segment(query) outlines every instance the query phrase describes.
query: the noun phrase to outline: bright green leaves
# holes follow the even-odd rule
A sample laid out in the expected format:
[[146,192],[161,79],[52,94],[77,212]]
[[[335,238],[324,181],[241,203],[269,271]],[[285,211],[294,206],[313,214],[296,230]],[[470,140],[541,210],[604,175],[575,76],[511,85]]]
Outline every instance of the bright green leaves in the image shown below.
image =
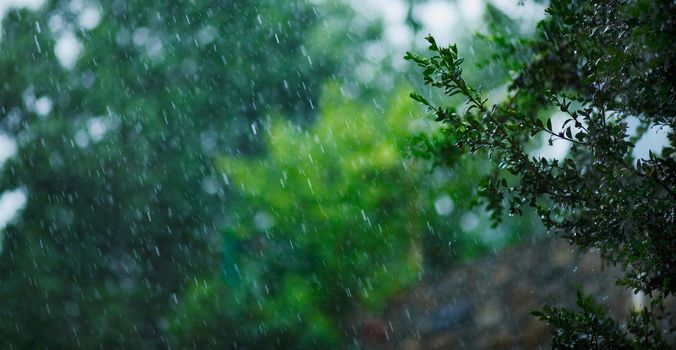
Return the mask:
[[420,230],[410,230],[408,225],[424,227],[430,216],[416,212],[410,205],[421,200],[421,193],[415,186],[422,173],[413,165],[404,164],[403,143],[411,134],[408,117],[415,104],[401,91],[393,97],[384,114],[361,102],[344,96],[336,83],[325,86],[320,103],[318,118],[312,126],[305,128],[272,116],[261,132],[268,147],[268,157],[256,159],[238,158],[230,156],[221,156],[217,163],[244,199],[239,208],[240,215],[224,238],[259,247],[259,254],[243,254],[240,263],[244,280],[240,289],[245,293],[256,294],[255,286],[269,280],[281,282],[261,299],[263,310],[258,317],[273,330],[302,329],[306,327],[318,337],[335,341],[332,337],[341,332],[337,320],[350,312],[350,305],[376,310],[382,307],[391,295],[416,279],[421,271]]

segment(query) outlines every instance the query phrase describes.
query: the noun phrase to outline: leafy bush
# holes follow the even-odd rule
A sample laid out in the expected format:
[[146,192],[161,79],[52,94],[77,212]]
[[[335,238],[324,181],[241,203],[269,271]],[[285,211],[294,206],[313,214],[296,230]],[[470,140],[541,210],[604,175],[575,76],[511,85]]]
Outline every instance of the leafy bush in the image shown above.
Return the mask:
[[[498,223],[502,213],[520,214],[525,207],[535,207],[546,227],[584,249],[597,248],[607,260],[622,266],[627,274],[618,283],[653,296],[650,305],[632,317],[624,331],[586,297],[579,297],[580,313],[547,307],[536,314],[556,328],[553,344],[556,348],[608,347],[613,348],[664,347],[661,328],[656,328],[661,321],[673,324],[673,314],[661,311],[664,298],[674,293],[676,286],[676,205],[676,164],[674,150],[676,120],[674,79],[676,75],[675,52],[672,38],[676,37],[676,3],[654,1],[593,1],[555,0],[550,5],[547,18],[540,23],[535,39],[512,42],[500,41],[499,47],[511,56],[502,58],[514,68],[513,53],[518,52],[524,59],[516,66],[508,98],[490,107],[481,91],[468,84],[462,76],[462,62],[456,46],[441,47],[429,36],[431,58],[408,52],[406,58],[422,67],[425,84],[442,90],[448,96],[460,95],[466,99],[466,108],[439,107],[415,92],[411,96],[429,109],[443,126],[447,142],[456,146],[465,154],[487,153],[497,166],[484,181],[481,190],[483,201]],[[648,159],[632,159],[634,143],[649,131],[656,128],[667,131],[670,144],[658,155],[650,151]],[[565,142],[570,144],[569,154],[562,161],[532,157],[527,150],[532,138],[541,134],[548,135],[548,143]],[[539,116],[553,107],[566,115],[561,127],[550,119]],[[636,135],[629,136],[628,122],[638,118],[639,127]]]

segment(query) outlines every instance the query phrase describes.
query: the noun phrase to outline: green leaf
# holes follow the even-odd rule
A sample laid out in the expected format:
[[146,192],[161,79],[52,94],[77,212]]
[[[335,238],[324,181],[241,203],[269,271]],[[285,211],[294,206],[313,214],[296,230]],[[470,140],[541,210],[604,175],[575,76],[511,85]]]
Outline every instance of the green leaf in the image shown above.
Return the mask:
[[411,92],[409,96],[414,100],[419,102],[425,105],[426,106],[430,106],[430,103],[424,97],[419,94],[415,92]]
[[576,139],[582,142],[587,135],[588,134],[584,132],[580,132],[578,133],[577,133],[575,137],[576,137]]
[[438,47],[434,38],[434,37],[428,34],[429,35],[424,38],[430,43],[430,47],[429,45],[428,49],[434,51],[438,51]]

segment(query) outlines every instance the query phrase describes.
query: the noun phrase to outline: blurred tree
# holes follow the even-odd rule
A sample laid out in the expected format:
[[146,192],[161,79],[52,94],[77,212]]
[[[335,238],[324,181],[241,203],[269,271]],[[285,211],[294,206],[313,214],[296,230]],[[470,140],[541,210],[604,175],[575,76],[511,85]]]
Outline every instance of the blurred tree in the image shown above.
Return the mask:
[[[267,140],[270,156],[255,160],[227,157],[220,158],[218,163],[234,186],[240,188],[246,204],[230,215],[232,231],[226,232],[225,241],[239,241],[243,251],[239,258],[225,262],[227,289],[212,288],[216,294],[198,301],[210,303],[221,298],[221,311],[238,310],[236,330],[248,335],[252,346],[274,345],[298,348],[333,347],[343,339],[339,321],[356,305],[381,306],[392,293],[413,280],[420,269],[422,254],[415,239],[425,227],[418,217],[420,211],[417,190],[412,184],[418,171],[407,172],[396,140],[402,141],[407,132],[408,100],[399,98],[383,113],[358,101],[342,96],[340,87],[332,83],[326,90],[320,102],[320,119],[307,130],[273,116],[260,132]],[[208,343],[204,340],[199,341],[199,334],[212,334],[192,330],[205,327],[199,314],[188,317],[184,313],[177,323],[183,330],[181,343]],[[187,299],[183,309],[207,309],[191,304],[192,299]],[[227,316],[214,324],[228,324]],[[205,288],[196,283],[198,291]],[[241,343],[248,337],[239,337]]]
[[[0,42],[0,128],[17,142],[19,152],[0,169],[0,190],[21,189],[29,199],[19,218],[3,232],[0,259],[0,348],[54,347],[58,348],[95,347],[167,348],[174,345],[208,347],[230,346],[234,343],[262,347],[335,347],[346,341],[339,324],[345,312],[356,306],[377,310],[394,292],[420,276],[506,243],[531,229],[524,223],[489,231],[481,211],[467,212],[475,181],[485,170],[485,163],[457,158],[434,170],[434,182],[422,181],[424,165],[403,160],[406,154],[442,149],[450,155],[457,154],[435,129],[414,137],[407,119],[411,106],[384,83],[389,65],[381,61],[372,87],[361,84],[353,69],[379,38],[380,24],[368,22],[337,2],[275,1],[83,1],[51,0],[36,11],[11,11],[4,20]],[[341,89],[331,84],[322,100],[321,119],[313,125],[322,84],[325,79],[343,78]],[[213,279],[222,270],[226,277]]]
[[379,31],[378,24],[370,25],[345,7],[333,4],[316,5],[303,1],[114,1],[53,1],[47,1],[38,11],[14,10],[4,19],[0,47],[0,123],[2,131],[15,139],[19,151],[2,167],[0,190],[21,188],[29,199],[19,219],[5,230],[0,258],[0,336],[3,348],[72,348],[117,347],[148,348],[169,346],[167,317],[181,298],[187,282],[220,268],[218,231],[226,208],[226,192],[217,188],[221,178],[211,164],[216,153],[253,154],[263,151],[255,131],[262,115],[275,108],[297,122],[311,121],[320,81],[349,67],[360,53],[355,43],[374,39]]
[[[196,282],[190,298],[184,299],[173,323],[180,346],[228,344],[236,338],[238,346],[312,348],[346,346],[348,340],[340,323],[357,309],[379,312],[387,301],[405,286],[419,279],[425,269],[439,268],[440,261],[461,261],[497,245],[480,234],[488,228],[480,222],[482,213],[476,213],[471,224],[463,223],[471,203],[462,200],[471,196],[473,179],[482,171],[479,162],[469,162],[455,171],[437,173],[438,183],[427,185],[425,164],[406,159],[413,138],[417,138],[421,126],[409,120],[413,105],[402,93],[395,93],[384,111],[343,95],[339,84],[329,84],[320,101],[320,115],[312,127],[305,129],[276,116],[271,118],[259,132],[266,137],[270,156],[258,159],[248,159],[226,156],[219,159],[218,164],[234,187],[246,198],[237,212],[230,213],[230,231],[226,232],[227,251],[240,251],[238,258],[224,260],[224,280]],[[503,240],[515,239],[519,234],[518,225],[512,223],[510,234],[496,233]]]
[[[484,202],[498,221],[502,211],[508,208],[510,214],[520,214],[525,207],[537,208],[545,226],[583,248],[598,248],[607,260],[625,267],[626,275],[619,283],[652,296],[651,303],[633,314],[624,327],[611,319],[588,297],[578,296],[579,312],[547,307],[535,314],[555,327],[553,347],[569,349],[590,348],[668,348],[663,339],[673,339],[674,312],[664,309],[663,299],[674,293],[676,277],[676,233],[675,229],[676,171],[674,148],[676,122],[674,108],[675,49],[672,41],[675,36],[676,6],[673,2],[649,1],[603,1],[595,3],[571,0],[551,1],[546,19],[539,24],[537,36],[531,40],[507,43],[499,34],[492,38],[503,52],[506,66],[519,68],[510,86],[511,95],[491,108],[481,92],[463,78],[457,46],[441,47],[429,36],[431,59],[410,53],[406,57],[423,68],[423,79],[428,86],[441,89],[449,96],[459,95],[466,99],[466,110],[438,106],[415,92],[412,97],[426,106],[443,126],[448,141],[468,155],[486,151],[499,166],[485,179],[482,190]],[[526,152],[530,139],[537,134],[548,134],[550,146],[555,142],[570,142],[570,152],[563,161],[532,157]],[[668,130],[668,142],[659,155],[651,152],[648,159],[632,159],[633,144],[651,128]],[[540,120],[539,112],[551,110],[552,105],[566,115],[562,126],[556,126],[551,119]],[[640,126],[635,136],[628,136],[628,121],[638,117]]]

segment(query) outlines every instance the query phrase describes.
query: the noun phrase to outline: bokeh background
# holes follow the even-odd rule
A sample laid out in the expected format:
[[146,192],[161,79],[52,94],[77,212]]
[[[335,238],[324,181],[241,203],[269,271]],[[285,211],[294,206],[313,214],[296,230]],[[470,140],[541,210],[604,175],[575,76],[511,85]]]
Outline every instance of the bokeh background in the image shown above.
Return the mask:
[[[401,58],[407,50],[424,50],[424,36],[431,32],[442,44],[457,43],[466,58],[465,76],[493,101],[505,97],[511,66],[493,63],[492,57],[506,54],[495,47],[495,38],[518,41],[528,37],[545,14],[543,2],[461,0],[260,1],[0,0],[0,277],[0,348],[362,348],[370,344],[349,328],[355,315],[378,315],[407,290],[436,279],[451,270],[519,242],[537,240],[543,230],[531,212],[493,227],[485,211],[474,203],[479,178],[491,169],[486,159],[461,157],[439,137],[438,128],[407,95],[423,89],[418,72]],[[533,140],[532,154],[553,158],[565,157],[565,145],[546,146],[543,140]],[[638,157],[665,142],[659,132],[637,144]],[[442,150],[445,158],[430,160],[431,149]]]

